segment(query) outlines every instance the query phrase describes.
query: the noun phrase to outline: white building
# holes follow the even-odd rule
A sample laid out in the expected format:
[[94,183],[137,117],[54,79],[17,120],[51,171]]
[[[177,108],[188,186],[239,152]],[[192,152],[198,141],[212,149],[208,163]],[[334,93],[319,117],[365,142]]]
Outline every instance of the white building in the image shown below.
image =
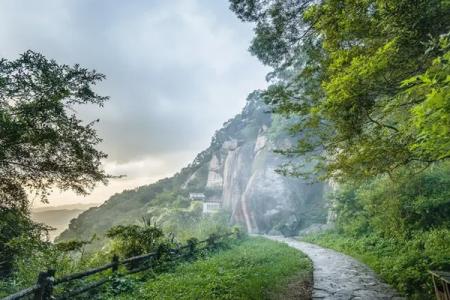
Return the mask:
[[216,199],[207,199],[205,195],[202,193],[190,193],[188,198],[192,201],[202,201],[202,211],[205,215],[206,214],[214,213],[219,211],[221,207],[221,202]]
[[190,193],[189,195],[189,199],[192,200],[201,201],[205,201],[206,199],[205,195],[202,193]]
[[205,214],[218,212],[219,211],[221,207],[221,203],[217,202],[209,202],[205,201],[204,203],[203,201],[203,213]]

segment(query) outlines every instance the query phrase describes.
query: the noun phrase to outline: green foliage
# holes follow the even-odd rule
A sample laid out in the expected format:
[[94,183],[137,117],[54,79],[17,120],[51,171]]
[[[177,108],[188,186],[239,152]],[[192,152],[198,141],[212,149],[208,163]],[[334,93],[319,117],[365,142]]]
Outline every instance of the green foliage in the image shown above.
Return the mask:
[[155,206],[169,206],[174,202],[177,197],[177,193],[173,191],[163,191],[155,196],[152,202],[154,203],[151,203]]
[[[301,155],[312,152],[318,159],[315,172],[326,170],[325,176],[344,179],[368,177],[379,174],[393,173],[401,166],[421,167],[426,164],[448,158],[449,145],[448,138],[449,118],[448,101],[448,35],[440,36],[447,33],[450,23],[450,3],[444,0],[394,1],[389,0],[339,1],[334,0],[314,1],[283,1],[231,0],[231,8],[243,20],[256,23],[255,37],[249,50],[263,62],[275,68],[270,75],[274,82],[264,94],[267,102],[278,112],[288,116],[296,115],[300,119],[290,129],[298,134],[299,143],[286,153]],[[285,172],[300,175],[295,167],[289,166]]]
[[136,281],[131,278],[123,277],[116,277],[112,279],[111,288],[107,291],[106,295],[102,293],[102,299],[103,299],[107,298],[110,293],[111,297],[115,297],[115,295],[128,293],[132,293],[132,291],[138,288],[139,284],[140,283]]
[[[106,182],[109,177],[101,168],[101,160],[107,155],[95,149],[100,140],[94,128],[96,121],[85,124],[73,113],[73,107],[84,104],[95,104],[101,106],[108,98],[94,93],[92,86],[104,79],[104,75],[77,66],[60,65],[38,53],[27,51],[16,60],[10,61],[0,58],[0,234],[0,276],[9,275],[13,271],[21,272],[20,261],[28,261],[27,255],[34,255],[33,251],[40,253],[48,248],[48,243],[41,241],[51,228],[32,222],[29,217],[29,205],[27,193],[38,195],[42,201],[46,201],[49,191],[55,186],[63,190],[73,190],[80,194],[86,194],[98,182]],[[12,270],[13,263],[16,258],[19,270]]]
[[442,36],[436,41],[431,41],[429,51],[437,52],[438,56],[434,59],[430,67],[423,73],[404,81],[403,85],[407,88],[405,92],[405,96],[409,102],[417,102],[418,104],[411,109],[412,117],[410,120],[409,130],[413,129],[411,134],[416,134],[418,138],[416,143],[410,146],[410,150],[415,152],[418,156],[435,160],[440,160],[450,157],[450,33]]
[[180,241],[184,241],[192,237],[203,239],[209,236],[210,234],[219,232],[226,232],[229,227],[229,223],[230,215],[226,212],[219,212],[209,215],[204,215],[202,212],[202,202],[193,202],[190,208],[186,209],[171,209],[165,213],[160,214],[156,221],[161,225],[165,232],[171,232],[175,234]]
[[[166,236],[159,227],[151,224],[149,220],[144,220],[143,225],[121,225],[111,228],[107,233],[112,242],[95,253],[84,253],[84,246],[93,241],[95,237],[88,241],[82,241],[72,240],[55,244],[38,240],[36,245],[32,245],[29,237],[25,236],[15,239],[11,246],[16,251],[20,250],[20,254],[14,259],[15,271],[7,280],[0,281],[0,297],[8,295],[35,284],[39,273],[48,269],[55,269],[57,278],[110,263],[113,256],[119,254],[121,259],[148,253],[156,253],[155,259],[151,261],[152,266],[151,270],[144,274],[144,278],[153,278],[155,274],[160,274],[173,269],[180,261],[175,259],[168,251],[181,245],[172,233]],[[119,273],[112,274],[108,271],[57,286],[55,290],[56,294],[79,287],[108,276],[113,276],[111,286],[93,290],[90,296],[100,299],[122,293],[130,292],[143,284],[133,278],[121,276],[122,271],[127,272],[119,266]],[[221,237],[231,231],[227,230],[210,234],[206,248],[196,244],[200,241],[196,238],[190,238],[186,244],[191,245],[192,251],[189,255],[181,257],[181,261],[186,260],[191,261],[199,256],[204,257],[216,251],[229,247],[233,240],[237,241],[242,236],[236,228],[232,237]],[[128,269],[136,269],[149,261],[131,262],[124,266]],[[28,245],[27,249],[22,247]]]
[[446,163],[433,166],[419,174],[412,174],[406,169],[393,183],[389,178],[383,177],[372,180],[356,188],[350,185],[339,191],[335,197],[336,209],[338,213],[337,226],[345,232],[357,235],[362,232],[366,232],[369,228],[383,236],[410,237],[417,231],[425,231],[441,227],[450,228],[450,165]]
[[171,272],[160,275],[143,284],[144,286],[131,294],[120,295],[116,299],[268,299],[268,293],[272,294],[285,284],[287,280],[296,274],[301,273],[301,278],[308,279],[312,271],[312,265],[308,258],[286,245],[260,238],[251,238],[229,249],[191,263],[186,263],[177,267]]
[[[288,126],[299,142],[293,148],[280,152],[292,156],[302,156],[304,163],[311,158],[316,167],[305,171],[304,165],[288,164],[280,171],[297,176],[320,176],[345,183],[333,197],[337,216],[338,234],[321,237],[317,241],[361,257],[401,290],[412,295],[427,297],[431,291],[426,268],[446,269],[450,252],[448,238],[450,223],[450,165],[441,162],[450,158],[449,30],[450,26],[450,2],[445,0],[376,0],[269,1],[257,0],[230,0],[232,10],[243,20],[256,23],[255,34],[250,51],[264,63],[273,67],[273,72],[269,74],[272,84],[262,95],[276,113],[295,119],[295,123]],[[282,122],[276,122],[272,130],[276,132]]]
[[40,248],[44,244],[41,240],[48,231],[48,227],[42,224],[35,223],[29,218],[28,214],[20,209],[8,208],[0,206],[0,276],[4,277],[10,274],[13,270],[13,265],[14,261],[17,256],[27,255],[35,248]]
[[317,107],[325,119],[330,121],[334,130],[334,137],[328,139],[335,144],[330,147],[326,147],[333,160],[329,165],[331,172],[338,171],[347,176],[357,177],[383,173],[391,173],[400,166],[435,160],[435,156],[420,155],[410,150],[419,137],[411,129],[409,122],[412,110],[425,100],[420,96],[413,101],[404,96],[404,88],[403,81],[431,65],[436,53],[427,52],[426,44],[430,36],[437,36],[448,30],[450,6],[444,1],[419,1],[413,4],[409,1],[362,1],[356,2],[346,1],[341,7],[336,1],[326,1],[322,4],[314,6],[308,11],[306,18],[311,22],[320,18],[314,26],[324,37],[322,45],[328,55],[327,62],[324,66],[325,78],[321,83],[327,97]]
[[[141,187],[131,190],[126,190],[120,193],[114,195],[99,208],[92,208],[86,211],[81,214],[69,224],[69,230],[64,231],[56,241],[75,239],[89,240],[96,233],[101,239],[109,228],[117,225],[122,225],[137,224],[140,219],[147,215],[147,210],[153,206],[171,206],[177,203],[176,205],[185,205],[180,203],[182,199],[179,197],[184,197],[182,193],[174,193],[175,187],[179,187],[187,178],[186,174],[180,173],[169,179],[165,178],[153,184]],[[99,248],[105,241],[100,239],[97,243],[93,243],[93,248]],[[158,198],[158,200],[153,203],[154,198]],[[161,197],[157,196],[162,193]]]
[[92,90],[91,86],[104,79],[104,75],[77,66],[58,65],[55,61],[46,59],[43,55],[28,50],[15,61],[0,60],[0,193],[3,205],[11,206],[24,199],[23,189],[35,191],[45,200],[49,189],[56,186],[64,190],[71,189],[83,195],[99,181],[105,182],[108,177],[100,167],[100,160],[106,157],[104,153],[94,148],[100,141],[93,126],[96,121],[85,125],[73,114],[68,114],[72,106],[91,103],[101,106],[108,98],[97,94]]
[[386,177],[380,177],[359,185],[348,185],[344,187],[334,195],[333,200],[337,216],[336,226],[337,232],[308,238],[308,240],[339,250],[359,258],[368,264],[387,281],[412,298],[422,299],[430,297],[433,293],[431,281],[427,270],[448,270],[450,266],[450,164],[442,163],[434,166],[418,174],[412,174],[406,170],[402,170],[401,176],[397,177],[395,182]]
[[[109,262],[109,258],[99,253],[95,255],[83,255],[83,246],[89,242],[81,241],[72,241],[62,244],[55,244],[48,242],[44,242],[39,239],[35,239],[27,235],[23,235],[12,240],[9,244],[16,253],[13,262],[13,272],[6,278],[0,281],[0,297],[6,296],[35,284],[39,273],[51,269],[56,270],[56,276],[61,277],[68,274],[81,271],[104,264]],[[83,281],[72,283],[71,288],[83,283]]]
[[63,252],[80,251],[82,251],[83,248],[91,242],[89,241],[69,240],[70,241],[60,242],[55,244],[56,249]]
[[118,254],[121,258],[126,258],[152,252],[155,251],[162,242],[164,237],[163,231],[155,225],[146,223],[142,226],[136,225],[119,225],[113,227],[107,231],[106,236],[113,240],[112,248],[112,252]]

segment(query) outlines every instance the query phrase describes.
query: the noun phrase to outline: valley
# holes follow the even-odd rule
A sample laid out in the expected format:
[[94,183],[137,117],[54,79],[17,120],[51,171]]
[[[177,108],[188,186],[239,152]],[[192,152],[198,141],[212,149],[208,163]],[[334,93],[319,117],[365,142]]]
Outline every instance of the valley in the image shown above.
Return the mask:
[[33,208],[31,214],[31,218],[36,222],[45,224],[55,229],[49,231],[49,239],[52,241],[61,233],[66,230],[71,220],[77,217],[84,211],[92,207],[94,207],[99,204],[92,203],[88,204],[79,204],[66,205],[43,207]]

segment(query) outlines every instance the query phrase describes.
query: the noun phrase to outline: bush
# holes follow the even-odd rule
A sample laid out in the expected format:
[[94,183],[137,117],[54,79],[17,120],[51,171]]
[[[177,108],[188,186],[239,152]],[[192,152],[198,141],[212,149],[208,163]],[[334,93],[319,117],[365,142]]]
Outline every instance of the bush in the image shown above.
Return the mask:
[[399,290],[412,298],[423,299],[431,297],[433,293],[431,279],[426,270],[450,270],[450,163],[442,163],[433,166],[426,170],[415,175],[409,170],[402,170],[398,176],[393,181],[386,177],[380,177],[358,185],[350,185],[342,186],[338,192],[333,195],[337,217],[336,224],[337,232],[307,237],[307,240],[347,253],[360,259],[377,271],[387,282],[392,284]]
[[123,258],[126,258],[156,251],[157,249],[163,242],[164,235],[162,229],[149,223],[144,223],[144,226],[134,225],[120,225],[112,227],[107,233],[106,236],[112,239],[112,252]]

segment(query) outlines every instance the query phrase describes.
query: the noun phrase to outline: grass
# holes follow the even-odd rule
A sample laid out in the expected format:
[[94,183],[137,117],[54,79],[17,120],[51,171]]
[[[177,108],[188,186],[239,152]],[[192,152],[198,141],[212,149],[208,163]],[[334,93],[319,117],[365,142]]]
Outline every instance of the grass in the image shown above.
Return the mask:
[[225,250],[221,251],[210,256],[193,262],[179,265],[170,272],[161,274],[154,278],[135,286],[132,294],[126,293],[114,299],[289,299],[288,296],[279,297],[279,295],[289,295],[285,288],[289,286],[304,287],[310,285],[312,270],[312,263],[304,254],[286,245],[262,238],[249,238]]

